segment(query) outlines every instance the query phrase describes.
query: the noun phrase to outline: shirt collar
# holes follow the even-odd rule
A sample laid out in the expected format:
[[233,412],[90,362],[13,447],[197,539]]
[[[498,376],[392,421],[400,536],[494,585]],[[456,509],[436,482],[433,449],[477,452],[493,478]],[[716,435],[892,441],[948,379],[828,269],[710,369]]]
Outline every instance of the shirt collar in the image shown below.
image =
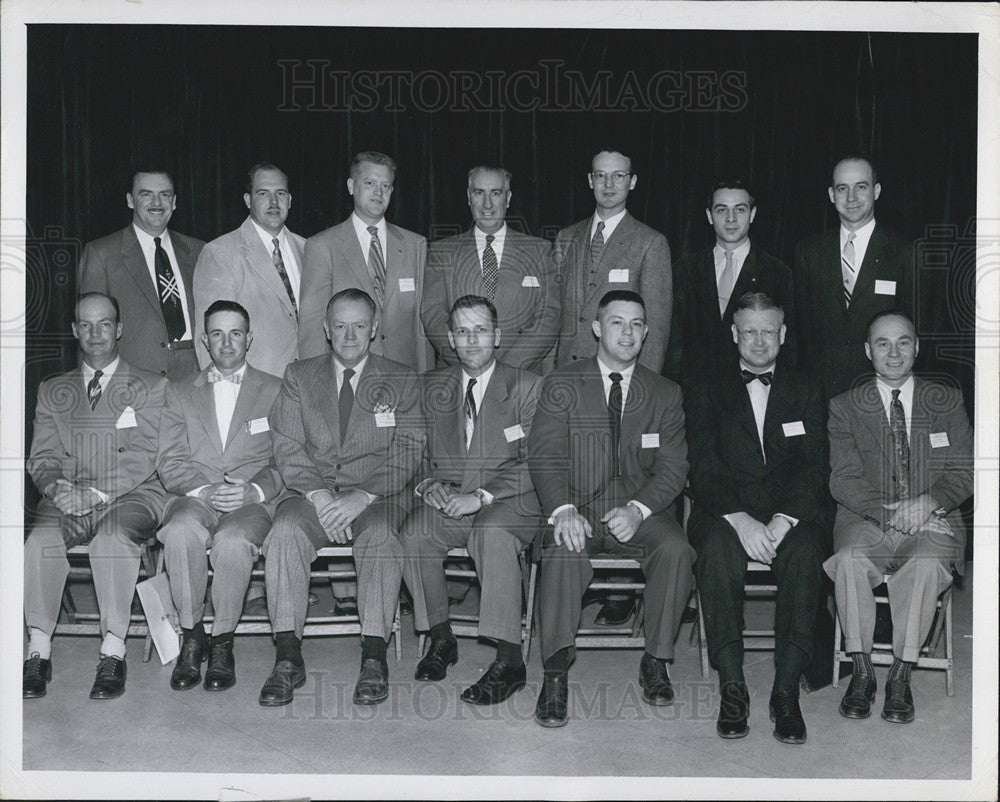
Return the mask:
[[908,406],[912,403],[915,383],[912,373],[899,388],[893,388],[883,381],[880,377],[876,376],[876,384],[884,405],[887,406],[891,401],[891,397],[893,389],[900,389],[900,401]]
[[[133,222],[132,226],[141,245],[144,249],[155,249],[154,237],[143,230]],[[161,241],[161,246],[165,248],[170,244],[169,230],[165,229],[159,236]]]
[[[342,381],[343,374],[346,369],[335,356],[331,355],[338,386]],[[360,376],[364,369],[371,354],[366,354],[366,356],[356,365],[352,369],[354,372],[354,376]]]
[[[486,243],[486,238],[487,234],[483,232],[474,222],[473,231],[478,248],[484,248]],[[504,242],[507,229],[506,223],[504,223],[499,230],[493,233],[493,243],[501,246]]]
[[273,239],[277,238],[279,241],[279,247],[285,244],[286,238],[286,228],[283,226],[280,232],[276,235],[270,233],[250,217],[250,220],[268,251],[271,252],[273,245]]
[[777,360],[775,363],[765,370],[748,365],[741,357],[739,361],[741,370],[746,370],[756,374],[768,372],[772,373],[772,376],[776,371]]
[[[102,378],[109,378],[114,375],[119,365],[121,359],[119,355],[112,363],[102,369]],[[93,379],[95,372],[94,368],[84,361],[81,361],[82,373],[86,383]]]
[[[734,261],[738,264],[742,264],[749,253],[750,247],[750,241],[748,238],[744,243],[732,250],[734,257]],[[726,250],[717,241],[713,251],[714,258],[716,263],[724,262]]]
[[[248,362],[244,361],[243,365],[239,369],[235,371],[233,375],[239,376],[241,381],[245,378],[246,371]],[[219,369],[213,364],[208,367],[209,372],[210,371],[214,370],[220,373],[222,372],[217,370]]]
[[[360,240],[366,242],[370,240],[371,235],[368,230],[369,224],[360,218],[356,212],[352,212],[350,219]],[[386,221],[384,215],[375,225],[379,233],[379,238],[383,248],[385,247],[386,229]]]
[[590,237],[593,238],[599,221],[604,223],[604,228],[602,232],[605,241],[609,238],[618,225],[627,213],[627,209],[623,209],[622,211],[603,220],[596,211],[593,216],[590,229]]
[[[496,360],[494,359],[490,367],[483,372],[480,376],[476,377],[476,385],[474,389],[479,388],[484,389],[488,385],[496,366]],[[463,391],[468,385],[469,380],[472,378],[462,367],[462,383]]]
[[[611,368],[605,365],[598,355],[596,359],[602,378],[610,381]],[[636,362],[634,363],[627,368],[618,371],[622,376],[624,382],[628,382],[630,379],[634,371]]]
[[[875,226],[875,218],[854,232],[855,236],[855,242],[860,244],[862,241],[866,246],[872,234]],[[846,243],[851,232],[849,232],[841,223],[840,230],[841,251]]]

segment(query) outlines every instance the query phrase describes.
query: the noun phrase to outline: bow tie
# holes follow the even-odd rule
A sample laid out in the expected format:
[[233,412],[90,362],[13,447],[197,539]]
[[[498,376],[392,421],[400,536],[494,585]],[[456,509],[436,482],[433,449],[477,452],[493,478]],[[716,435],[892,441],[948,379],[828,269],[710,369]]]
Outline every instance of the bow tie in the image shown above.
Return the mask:
[[759,374],[742,368],[741,373],[744,383],[747,384],[758,378],[762,385],[766,386],[770,385],[772,379],[773,373],[772,371],[764,372]]
[[207,380],[211,383],[215,383],[221,381],[229,381],[238,385],[242,383],[243,375],[236,373],[225,375],[218,371],[213,369],[207,375]]

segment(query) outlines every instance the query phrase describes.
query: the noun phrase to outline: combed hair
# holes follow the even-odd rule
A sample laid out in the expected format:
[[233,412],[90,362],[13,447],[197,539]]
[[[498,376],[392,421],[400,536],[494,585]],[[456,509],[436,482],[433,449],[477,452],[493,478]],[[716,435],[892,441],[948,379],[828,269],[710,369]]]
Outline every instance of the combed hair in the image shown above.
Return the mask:
[[454,317],[457,310],[464,309],[470,309],[482,306],[488,309],[490,313],[493,329],[499,328],[498,319],[498,314],[495,306],[487,297],[471,294],[460,297],[456,300],[452,306],[449,315],[449,328],[453,329],[454,321]]
[[211,304],[204,312],[204,329],[208,331],[208,322],[211,315],[218,312],[227,311],[239,314],[243,317],[248,331],[250,330],[250,319],[248,311],[241,305],[237,302],[225,299],[218,299]]
[[888,317],[898,317],[906,320],[914,331],[916,337],[916,327],[911,317],[904,312],[893,309],[886,309],[878,312],[870,318],[867,324],[865,337],[866,341],[870,341],[870,337],[872,329],[877,322],[882,319]]
[[259,171],[272,170],[278,172],[284,178],[287,188],[289,181],[287,174],[275,165],[273,163],[260,161],[256,163],[248,169],[246,188],[246,194],[252,194],[253,182],[256,175]]
[[88,298],[99,297],[108,300],[114,309],[116,323],[120,323],[121,319],[119,303],[116,297],[111,295],[95,291],[91,291],[79,295],[74,310],[74,319],[78,317],[79,303]]
[[739,178],[730,178],[728,179],[720,179],[714,183],[707,196],[706,209],[711,210],[713,205],[714,195],[717,191],[724,189],[739,190],[743,190],[748,192],[750,208],[753,209],[756,205],[756,199],[754,194],[749,185],[744,182]]
[[356,154],[353,159],[350,166],[350,174],[353,179],[357,170],[361,163],[367,162],[388,167],[392,174],[394,181],[397,174],[398,166],[395,160],[391,157],[385,154],[374,151],[363,151]]
[[467,173],[467,184],[471,182],[472,177],[475,172],[479,170],[490,172],[501,173],[504,177],[505,183],[509,189],[512,179],[512,173],[504,167],[500,166],[486,164],[482,164],[470,168]]
[[375,302],[367,292],[358,288],[348,288],[340,291],[331,297],[326,307],[326,314],[328,315],[335,302],[339,300],[356,301],[364,301],[368,306],[373,316],[376,314],[376,306]]
[[742,310],[761,311],[777,310],[781,321],[784,322],[784,309],[773,299],[768,294],[761,292],[751,292],[745,294],[740,298],[734,311],[734,315]]
[[622,301],[640,304],[645,312],[645,302],[640,294],[631,290],[616,289],[607,292],[600,300],[598,307],[598,314],[610,304],[617,301]]

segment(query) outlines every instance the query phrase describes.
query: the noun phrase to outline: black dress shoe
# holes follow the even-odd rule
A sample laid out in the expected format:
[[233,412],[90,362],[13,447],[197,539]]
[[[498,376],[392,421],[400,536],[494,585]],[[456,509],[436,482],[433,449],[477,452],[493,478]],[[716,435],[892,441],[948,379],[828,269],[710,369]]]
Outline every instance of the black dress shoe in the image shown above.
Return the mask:
[[359,614],[356,597],[344,597],[335,599],[335,604],[333,612],[333,616],[348,616],[357,617]]
[[457,641],[454,637],[432,640],[427,653],[418,664],[415,675],[415,680],[432,681],[440,681],[445,679],[448,666],[456,664],[458,658]]
[[170,688],[180,691],[191,689],[201,682],[201,663],[208,657],[208,638],[205,634],[197,635],[193,634],[184,636],[179,657],[170,677]]
[[523,664],[518,667],[510,667],[497,658],[490,666],[485,673],[476,683],[465,690],[460,697],[462,701],[476,705],[489,705],[503,702],[516,692],[525,687],[526,681],[526,668]]
[[124,658],[102,655],[99,662],[94,683],[89,695],[90,699],[103,700],[120,697],[125,691],[127,668]]
[[899,679],[891,679],[886,682],[884,706],[880,717],[887,721],[895,723],[909,723],[914,720],[915,712],[909,680]]
[[871,714],[871,706],[875,698],[877,685],[874,675],[864,675],[854,674],[849,686],[839,706],[839,711],[842,716],[854,719],[868,719]]
[[567,724],[568,680],[568,673],[559,673],[557,674],[546,674],[543,680],[543,684],[537,702],[534,717],[539,725],[550,728],[561,727]]
[[675,695],[667,671],[665,662],[644,652],[640,665],[640,685],[643,691],[643,698],[648,704],[659,706],[669,705],[674,701]]
[[726,682],[720,690],[721,696],[720,709],[716,727],[718,736],[727,739],[736,739],[744,737],[749,733],[748,719],[749,715],[749,696],[746,684],[738,682]]
[[682,614],[681,621],[682,624],[696,622],[698,618],[698,613],[696,608],[691,606],[687,606]]
[[773,690],[770,698],[769,709],[771,721],[775,723],[773,734],[776,739],[784,743],[793,744],[803,744],[806,739],[806,728],[799,704],[799,699],[797,691]]
[[632,615],[635,605],[635,599],[633,595],[625,599],[610,599],[605,602],[595,618],[595,624],[606,626],[618,626],[622,625],[629,620]]
[[47,682],[51,681],[52,670],[51,659],[41,659],[38,653],[32,653],[28,660],[24,661],[22,679],[23,699],[45,697],[47,690]]
[[235,643],[231,640],[211,643],[208,660],[208,666],[205,674],[204,685],[205,690],[212,691],[222,691],[234,686],[236,682],[235,665],[233,650]]
[[362,665],[354,693],[353,700],[355,704],[364,705],[373,705],[384,701],[388,696],[388,667],[386,661],[373,658],[362,660]]
[[306,678],[304,665],[298,665],[287,660],[279,660],[274,666],[259,695],[259,704],[263,706],[281,706],[289,704],[292,700],[294,690],[304,685]]

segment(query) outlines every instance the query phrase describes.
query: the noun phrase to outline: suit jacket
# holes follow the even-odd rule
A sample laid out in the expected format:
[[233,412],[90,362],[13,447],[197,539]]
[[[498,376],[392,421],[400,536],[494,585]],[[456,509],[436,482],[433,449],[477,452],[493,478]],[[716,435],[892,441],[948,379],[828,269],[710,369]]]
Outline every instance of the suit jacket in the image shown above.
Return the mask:
[[[601,514],[616,505],[604,497],[612,479],[611,433],[606,399],[596,357],[560,367],[544,379],[528,445],[530,474],[546,516],[564,504],[596,506]],[[621,486],[625,494],[623,502],[634,498],[656,514],[666,509],[683,491],[688,469],[681,390],[675,383],[640,365],[635,366],[623,412],[620,445]]]
[[[209,367],[211,356],[201,343],[201,336],[204,332],[204,312],[216,299],[234,300],[248,310],[254,340],[247,354],[247,362],[259,370],[281,377],[287,364],[298,357],[298,327],[296,314],[284,285],[273,263],[270,251],[264,245],[249,216],[239,228],[208,243],[200,252],[194,274],[195,346],[201,368]],[[300,269],[304,272],[304,238],[287,230],[287,237]]]
[[691,467],[690,491],[695,508],[717,517],[743,511],[765,524],[778,512],[806,522],[816,522],[826,526],[827,486],[829,471],[825,407],[819,385],[791,367],[779,364],[770,387],[764,421],[762,452],[749,393],[736,366],[691,386],[684,400]]
[[[167,348],[167,330],[157,290],[152,280],[140,245],[133,227],[130,223],[125,229],[89,243],[84,247],[77,273],[77,285],[79,294],[94,291],[114,296],[119,301],[124,331],[119,341],[119,354],[134,366],[166,376],[170,360],[170,352]],[[194,315],[193,278],[196,262],[205,242],[170,230],[170,240],[185,289],[189,313]],[[193,354],[190,366],[193,373],[196,363]]]
[[266,421],[280,386],[280,379],[248,365],[237,398],[225,444],[220,439],[216,416],[213,386],[207,379],[209,368],[190,377],[170,383],[166,388],[164,406],[160,419],[157,470],[167,492],[182,496],[199,487],[222,482],[225,474],[259,485],[271,512],[282,487],[281,479],[273,463],[273,452],[269,428],[251,434],[249,426],[251,421]]
[[157,513],[162,509],[164,491],[154,474],[157,449],[158,422],[163,404],[166,379],[130,365],[122,358],[95,408],[91,411],[83,375],[79,368],[44,381],[39,388],[34,424],[34,433],[26,468],[38,490],[44,494],[46,487],[58,478],[102,491],[112,501],[131,492]]
[[[321,489],[339,492],[357,488],[378,496],[390,496],[401,492],[419,468],[426,440],[420,406],[418,377],[408,366],[371,354],[359,378],[345,440],[341,443],[336,381],[332,355],[323,355],[289,364],[269,418],[277,468],[286,486],[303,494]],[[392,419],[375,415],[391,411]]]
[[[384,298],[378,309],[379,327],[371,347],[371,353],[402,363],[421,373],[433,366],[433,350],[425,335],[420,315],[427,247],[424,237],[387,222],[384,249],[386,278]],[[378,303],[372,279],[367,266],[368,252],[362,251],[351,218],[306,240],[298,332],[300,357],[307,358],[331,352],[323,330],[327,303],[332,296],[343,289],[358,288],[365,291]]]
[[781,349],[781,362],[793,366],[797,363],[791,270],[782,262],[752,245],[744,261],[724,316],[720,316],[713,248],[686,257],[675,265],[672,327],[664,374],[677,381],[683,381],[686,392],[689,379],[702,372],[709,375],[733,370],[739,359],[731,329],[733,314],[742,295],[749,292],[764,292],[782,306],[785,314],[786,339]]
[[[881,506],[894,500],[897,477],[893,473],[893,451],[888,418],[874,379],[831,399],[829,410],[829,430],[831,465],[830,490],[838,505],[834,532],[863,519],[883,528],[893,513]],[[909,434],[910,458],[909,486],[911,498],[928,492],[948,513],[947,519],[958,543],[964,549],[965,529],[958,508],[973,493],[973,435],[960,390],[916,376]]]
[[469,449],[465,447],[464,389],[461,366],[451,366],[423,375],[423,410],[427,434],[427,458],[418,479],[433,478],[454,484],[460,493],[470,493],[481,487],[496,499],[505,501],[522,516],[538,516],[541,511],[528,471],[527,444],[535,412],[541,379],[532,373],[497,363],[482,400]]
[[[628,289],[639,293],[645,301],[649,329],[638,362],[657,373],[661,371],[671,326],[673,284],[669,245],[661,233],[638,221],[627,212],[607,241],[596,271],[596,282],[591,286],[590,231],[593,216],[560,231],[555,242],[554,256],[562,286],[560,333],[556,361],[557,367],[594,356],[598,350],[591,324],[595,319],[599,301],[606,292],[615,289]],[[627,271],[627,280],[611,282],[611,270]],[[623,277],[622,273],[616,273],[615,278]]]
[[[499,281],[494,301],[502,334],[495,358],[512,366],[537,371],[554,346],[559,324],[559,303],[557,282],[549,241],[513,231],[508,225],[499,270]],[[486,295],[474,233],[471,229],[459,235],[434,242],[429,247],[427,280],[421,312],[425,330],[440,358],[447,364],[457,364],[457,358],[447,339],[449,311],[457,299],[467,294]]]
[[886,309],[895,309],[913,316],[913,243],[876,222],[864,259],[859,270],[849,310],[844,305],[839,226],[832,231],[804,240],[797,245],[793,267],[797,341],[800,367],[807,370],[815,370],[822,380],[827,399],[849,389],[855,381],[873,373],[864,348],[867,323],[873,315]]

